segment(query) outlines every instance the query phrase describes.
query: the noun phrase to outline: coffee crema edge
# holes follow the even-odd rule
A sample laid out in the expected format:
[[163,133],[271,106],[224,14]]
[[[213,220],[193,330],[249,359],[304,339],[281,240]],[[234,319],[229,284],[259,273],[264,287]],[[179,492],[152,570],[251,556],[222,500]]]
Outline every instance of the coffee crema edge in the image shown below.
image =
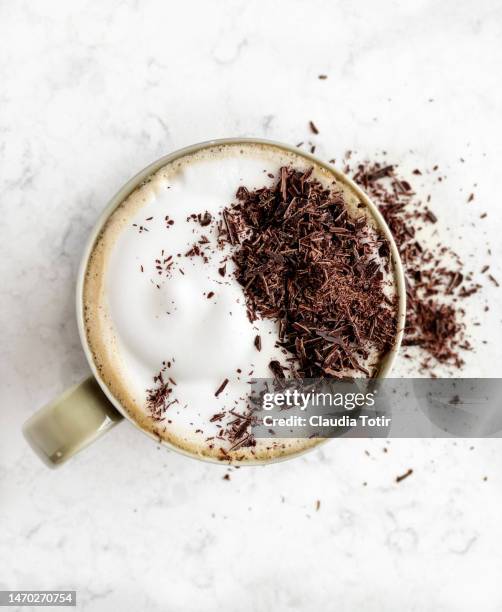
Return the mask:
[[[240,143],[233,144],[210,145],[197,151],[184,154],[170,161],[139,183],[125,199],[109,214],[93,244],[85,269],[83,288],[83,312],[85,336],[95,367],[109,392],[135,424],[158,441],[190,455],[221,462],[256,463],[292,457],[302,453],[322,443],[325,439],[287,439],[259,440],[257,446],[239,448],[222,455],[219,447],[209,448],[192,438],[177,435],[162,424],[153,421],[129,392],[120,373],[120,367],[113,367],[120,360],[119,351],[115,349],[116,339],[113,332],[113,324],[110,318],[105,291],[105,282],[108,259],[118,237],[127,227],[135,213],[148,203],[155,195],[155,186],[158,182],[171,180],[188,164],[217,156],[253,154],[258,149],[266,161],[267,155],[275,164],[288,165],[301,170],[313,167],[312,176],[329,188],[335,187],[342,192],[348,212],[353,217],[364,214],[369,225],[378,232],[381,228],[366,205],[361,209],[361,199],[353,190],[350,185],[338,180],[333,172],[302,154],[286,150],[272,144]],[[397,291],[396,270],[391,256],[393,292]],[[379,364],[372,375],[378,376]]]

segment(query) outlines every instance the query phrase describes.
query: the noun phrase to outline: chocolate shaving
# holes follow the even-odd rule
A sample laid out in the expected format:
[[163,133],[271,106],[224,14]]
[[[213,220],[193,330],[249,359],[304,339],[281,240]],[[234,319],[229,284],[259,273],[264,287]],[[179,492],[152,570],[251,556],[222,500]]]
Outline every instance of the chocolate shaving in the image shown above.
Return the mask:
[[399,483],[410,476],[413,472],[413,469],[410,468],[403,474],[396,477],[396,483]]
[[221,413],[216,413],[210,418],[210,422],[212,422],[221,421],[225,415],[225,412],[219,412]]
[[313,134],[319,134],[319,131],[317,127],[316,126],[313,121],[310,121],[309,124],[310,129]]
[[211,223],[212,219],[212,215],[207,211],[202,215],[198,214],[198,218],[199,224],[203,227],[207,226]]
[[219,396],[221,392],[223,392],[229,381],[229,380],[227,377],[221,384],[216,391],[214,395],[217,397]]
[[429,210],[428,209],[425,213],[426,218],[432,223],[436,223],[437,222],[437,218],[436,215]]
[[279,361],[275,360],[271,360],[269,364],[269,368],[274,375],[275,378],[280,379],[284,379],[285,377],[283,369]]

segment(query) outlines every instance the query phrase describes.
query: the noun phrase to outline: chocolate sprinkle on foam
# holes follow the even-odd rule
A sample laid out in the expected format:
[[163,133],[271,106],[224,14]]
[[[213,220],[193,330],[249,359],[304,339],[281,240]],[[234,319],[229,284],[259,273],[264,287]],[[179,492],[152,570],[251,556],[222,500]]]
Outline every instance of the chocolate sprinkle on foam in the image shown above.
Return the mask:
[[178,399],[171,399],[171,395],[173,390],[172,386],[177,384],[171,377],[165,378],[165,373],[170,366],[170,362],[163,362],[161,370],[153,377],[154,387],[147,390],[147,405],[151,418],[157,421],[164,420],[165,413],[170,406],[178,402]]

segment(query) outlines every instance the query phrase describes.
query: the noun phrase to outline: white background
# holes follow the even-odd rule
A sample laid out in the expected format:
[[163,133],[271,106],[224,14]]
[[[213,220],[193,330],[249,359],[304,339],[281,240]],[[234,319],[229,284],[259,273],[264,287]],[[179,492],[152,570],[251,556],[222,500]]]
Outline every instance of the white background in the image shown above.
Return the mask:
[[[74,313],[74,283],[81,250],[94,221],[110,197],[136,171],[163,154],[201,140],[238,135],[266,137],[291,143],[312,139],[320,157],[340,159],[347,148],[371,158],[384,149],[404,170],[440,168],[413,183],[423,195],[432,194],[432,209],[440,218],[438,231],[476,273],[486,261],[502,280],[500,185],[502,150],[502,6],[498,0],[385,2],[323,1],[210,1],[6,2],[0,2],[0,313],[1,320],[0,541],[0,588],[76,589],[81,610],[246,611],[281,610],[502,610],[501,554],[502,446],[499,440],[334,441],[301,459],[268,467],[231,470],[231,481],[222,480],[228,469],[191,460],[159,448],[127,422],[58,471],[48,471],[31,452],[20,435],[21,424],[38,407],[89,372],[78,339]],[[465,376],[500,376],[501,360],[501,291],[484,279],[482,291],[466,303],[468,319],[482,325],[470,328],[475,351],[466,356]],[[398,485],[394,479],[410,467],[415,473]],[[316,138],[307,131],[310,118],[320,127]]]

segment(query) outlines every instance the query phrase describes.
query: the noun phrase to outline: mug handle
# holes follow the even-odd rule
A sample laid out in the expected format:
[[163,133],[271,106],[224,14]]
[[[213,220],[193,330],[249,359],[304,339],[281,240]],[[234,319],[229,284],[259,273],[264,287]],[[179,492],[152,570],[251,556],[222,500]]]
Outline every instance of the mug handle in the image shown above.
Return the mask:
[[62,395],[39,410],[26,421],[23,427],[23,434],[35,453],[50,467],[54,468],[62,464],[75,454],[93,442],[121,421],[123,417],[114,407],[102,391],[95,378],[91,376],[67,390]]

